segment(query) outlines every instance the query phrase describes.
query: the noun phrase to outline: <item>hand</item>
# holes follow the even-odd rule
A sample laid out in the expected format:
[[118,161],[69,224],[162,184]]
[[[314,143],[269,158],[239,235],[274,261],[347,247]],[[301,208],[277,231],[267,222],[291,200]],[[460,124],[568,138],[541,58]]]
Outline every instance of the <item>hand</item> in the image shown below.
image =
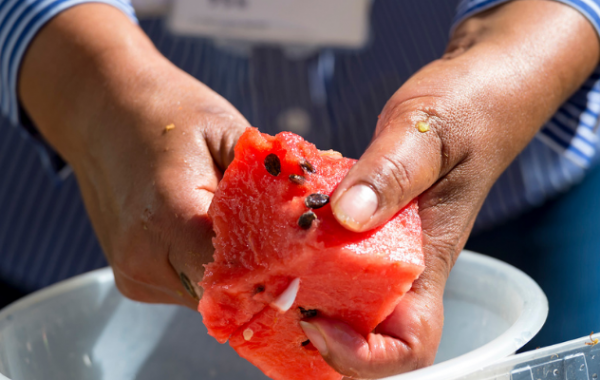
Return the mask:
[[[373,333],[363,337],[341,322],[323,319],[309,320],[321,336],[320,352],[332,367],[346,376],[362,378],[378,378],[413,370],[433,363],[442,331],[443,319],[442,297],[446,279],[469,234],[479,209],[493,183],[551,115],[583,83],[598,63],[599,49],[597,36],[588,21],[573,9],[553,1],[520,1],[509,3],[464,22],[455,33],[445,56],[422,69],[393,95],[381,114],[372,143],[332,196],[332,203],[337,219],[350,230],[364,231],[384,223],[411,199],[419,196],[426,269],[394,311]],[[320,338],[308,336],[312,342]]]
[[53,19],[34,40],[23,62],[19,84],[23,105],[44,136],[73,167],[90,217],[103,249],[114,271],[116,284],[124,295],[137,301],[182,304],[195,310],[202,290],[197,284],[203,277],[203,265],[212,260],[212,226],[206,214],[222,172],[233,158],[233,147],[248,123],[232,105],[204,85],[175,67],[157,52],[142,31],[117,10],[103,4],[87,4],[72,8]]

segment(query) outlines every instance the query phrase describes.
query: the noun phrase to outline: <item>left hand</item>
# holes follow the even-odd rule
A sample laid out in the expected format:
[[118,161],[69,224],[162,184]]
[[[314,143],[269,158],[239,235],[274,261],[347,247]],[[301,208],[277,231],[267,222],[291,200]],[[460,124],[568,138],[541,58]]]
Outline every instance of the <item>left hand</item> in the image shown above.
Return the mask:
[[233,150],[238,138],[250,124],[227,100],[175,66],[159,53],[142,30],[117,9],[106,4],[90,3],[70,8],[55,17],[35,36],[22,63],[19,85],[22,104],[44,137],[72,166],[95,232],[114,273],[116,286],[126,297],[142,302],[182,304],[196,311],[203,290],[197,284],[203,277],[204,265],[212,261],[214,249],[212,243],[213,229],[207,212],[223,172],[233,158]]
[[494,182],[564,101],[577,90],[598,64],[600,50],[597,36],[591,25],[580,13],[565,5],[551,1],[528,0],[511,2],[465,21],[455,32],[445,56],[422,69],[395,93],[383,110],[372,143],[332,196],[331,202],[337,219],[350,230],[359,231],[369,230],[387,221],[410,200],[418,196],[423,230],[423,246],[426,263],[425,270],[391,315],[365,338],[342,322],[320,318],[311,319],[306,334],[328,363],[341,374],[357,378],[380,378],[431,365],[435,357],[443,326],[443,292],[448,275],[468,237],[478,212]]

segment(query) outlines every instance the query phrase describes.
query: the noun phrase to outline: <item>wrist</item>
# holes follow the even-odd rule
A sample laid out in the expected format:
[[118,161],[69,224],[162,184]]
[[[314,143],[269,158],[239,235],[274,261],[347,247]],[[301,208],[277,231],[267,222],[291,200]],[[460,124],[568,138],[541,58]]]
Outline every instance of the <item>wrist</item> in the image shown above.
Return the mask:
[[453,75],[442,78],[446,80],[430,84],[430,92],[441,91],[456,110],[460,109],[469,117],[477,116],[481,124],[487,125],[485,135],[481,135],[482,151],[494,151],[503,157],[496,162],[502,162],[502,168],[510,162],[527,144],[545,123],[572,94],[577,91],[597,66],[600,53],[597,35],[593,27],[583,15],[569,6],[555,1],[526,0],[509,2],[466,20],[457,28],[450,42],[446,56],[433,65],[439,68],[450,69]]

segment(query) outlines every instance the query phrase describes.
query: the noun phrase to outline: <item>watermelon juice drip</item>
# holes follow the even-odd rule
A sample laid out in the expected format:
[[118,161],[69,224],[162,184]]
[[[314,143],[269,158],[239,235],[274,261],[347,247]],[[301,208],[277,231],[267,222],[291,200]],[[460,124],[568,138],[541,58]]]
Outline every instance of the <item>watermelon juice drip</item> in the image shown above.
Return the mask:
[[[340,225],[333,215],[328,198],[355,162],[335,152],[322,152],[299,136],[285,132],[272,137],[250,127],[241,137],[235,149],[235,158],[224,174],[209,210],[216,236],[212,241],[215,247],[214,262],[207,265],[204,278],[200,285],[205,289],[199,308],[209,334],[222,343],[227,342],[242,356],[258,367],[268,376],[277,380],[311,379],[320,380],[338,380],[343,377],[328,366],[306,337],[298,322],[318,315],[343,321],[365,336],[387,317],[423,270],[424,264],[421,248],[421,229],[416,202],[412,202],[385,225],[375,230],[361,233],[350,232]],[[282,292],[292,304],[287,310],[280,310]]]

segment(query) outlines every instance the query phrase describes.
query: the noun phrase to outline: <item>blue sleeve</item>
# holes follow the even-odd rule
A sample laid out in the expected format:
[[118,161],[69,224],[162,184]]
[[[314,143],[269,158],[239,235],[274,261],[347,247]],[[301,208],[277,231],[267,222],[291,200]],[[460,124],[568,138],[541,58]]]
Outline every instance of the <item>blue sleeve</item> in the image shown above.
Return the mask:
[[[464,20],[480,12],[487,10],[510,0],[462,0],[459,4],[452,28],[452,32]],[[581,12],[591,23],[600,36],[600,0],[554,0],[570,6]]]
[[61,12],[76,5],[93,2],[109,4],[121,10],[137,23],[134,11],[129,0],[0,0],[0,112],[15,125],[20,125],[21,118],[17,94],[17,80],[20,64],[27,47],[37,33],[48,21]]

